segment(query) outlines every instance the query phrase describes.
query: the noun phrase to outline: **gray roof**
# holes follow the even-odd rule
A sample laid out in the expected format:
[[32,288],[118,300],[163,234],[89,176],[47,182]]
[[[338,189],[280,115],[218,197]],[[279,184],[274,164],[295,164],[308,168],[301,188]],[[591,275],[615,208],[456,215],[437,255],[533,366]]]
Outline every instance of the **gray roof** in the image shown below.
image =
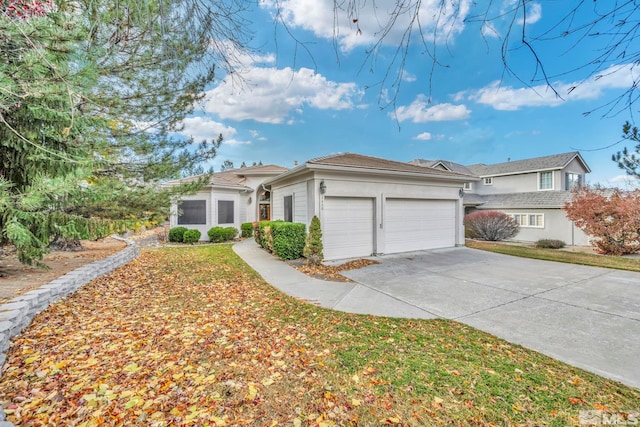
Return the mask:
[[[237,188],[244,190],[253,190],[245,186],[247,176],[261,175],[274,176],[285,172],[289,169],[275,165],[263,165],[261,166],[253,166],[226,170],[221,172],[217,172],[212,174],[207,185],[212,186]],[[198,175],[170,181],[164,184],[170,186],[185,183],[195,182],[206,175]]]
[[[340,153],[308,160],[305,164],[312,165],[317,165],[340,166],[355,168],[392,171],[417,173],[427,175],[437,175],[454,177],[458,177],[468,174],[438,169],[428,168],[408,163],[400,162],[374,157],[351,153]],[[474,176],[469,178],[475,179]]]
[[512,174],[544,170],[562,169],[575,158],[577,157],[588,173],[590,170],[578,152],[570,152],[553,155],[534,158],[488,165],[484,164],[477,164],[466,166],[472,173],[481,177]]
[[463,200],[465,205],[479,205],[478,209],[514,209],[527,208],[531,209],[540,208],[561,208],[568,202],[572,200],[573,194],[569,191],[537,191],[535,192],[512,193],[502,194],[481,195],[475,194],[465,194]]
[[416,159],[409,162],[411,164],[426,167],[424,166],[433,168],[440,164],[445,168],[450,171],[461,173],[469,175],[475,174],[469,169],[465,166],[461,164],[449,161],[443,160],[434,160],[420,159]]

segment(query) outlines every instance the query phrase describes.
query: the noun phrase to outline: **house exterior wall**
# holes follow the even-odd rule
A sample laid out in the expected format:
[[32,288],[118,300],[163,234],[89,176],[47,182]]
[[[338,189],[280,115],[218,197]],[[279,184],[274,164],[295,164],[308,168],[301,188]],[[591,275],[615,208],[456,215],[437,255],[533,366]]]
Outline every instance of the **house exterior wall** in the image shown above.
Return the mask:
[[272,187],[271,195],[272,205],[272,220],[284,220],[284,197],[289,196],[293,197],[293,222],[300,222],[308,225],[310,222],[308,215],[308,205],[307,184],[305,179],[301,181],[290,182],[282,185]]
[[547,209],[536,209],[519,208],[515,209],[494,209],[509,214],[544,214],[544,228],[526,227],[520,227],[519,233],[511,240],[526,242],[535,242],[541,239],[553,239],[562,240],[566,245],[585,246],[590,245],[589,237],[579,228],[574,225],[566,216],[563,210],[559,208]]
[[[543,191],[539,189],[539,172],[526,173],[500,176],[493,176],[491,185],[484,185],[484,178],[477,182],[473,183],[472,188],[469,192],[483,195],[488,194],[500,194],[526,192]],[[553,190],[564,190],[564,172],[557,170],[552,172],[553,176]],[[584,180],[584,171],[582,173]]]
[[562,169],[561,174],[561,185],[560,190],[565,190],[566,186],[565,178],[566,179],[565,173],[576,173],[581,175],[581,180],[584,186],[586,175],[586,171],[578,159],[573,159],[566,167]]
[[206,188],[194,194],[186,196],[182,196],[182,200],[206,200],[206,224],[178,224],[178,204],[173,204],[171,208],[170,223],[170,228],[181,226],[191,229],[198,229],[201,233],[201,240],[208,240],[207,231],[212,227],[213,219],[211,197],[212,193],[210,188]]

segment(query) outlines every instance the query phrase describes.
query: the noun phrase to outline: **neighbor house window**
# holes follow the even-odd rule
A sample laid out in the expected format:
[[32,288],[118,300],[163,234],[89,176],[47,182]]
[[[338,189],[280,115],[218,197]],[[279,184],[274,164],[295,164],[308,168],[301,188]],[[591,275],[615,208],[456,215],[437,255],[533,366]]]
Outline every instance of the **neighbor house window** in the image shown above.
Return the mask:
[[178,224],[185,225],[206,224],[206,200],[186,200],[179,203],[178,208]]
[[485,177],[483,183],[484,181],[484,185],[491,185],[493,184],[492,179],[492,177]]
[[552,190],[553,188],[553,172],[551,171],[548,171],[544,172],[540,172],[539,175],[539,190]]
[[509,214],[516,222],[520,227],[529,228],[544,228],[544,214],[520,213],[515,214]]
[[464,190],[471,190],[472,188],[472,183],[468,182],[465,182],[464,185]]
[[218,208],[218,224],[234,224],[234,201],[228,200],[218,200],[217,204]]
[[285,196],[284,199],[284,220],[287,222],[293,222],[293,196]]
[[565,190],[571,190],[580,189],[582,186],[582,174],[572,173],[569,172],[565,174]]

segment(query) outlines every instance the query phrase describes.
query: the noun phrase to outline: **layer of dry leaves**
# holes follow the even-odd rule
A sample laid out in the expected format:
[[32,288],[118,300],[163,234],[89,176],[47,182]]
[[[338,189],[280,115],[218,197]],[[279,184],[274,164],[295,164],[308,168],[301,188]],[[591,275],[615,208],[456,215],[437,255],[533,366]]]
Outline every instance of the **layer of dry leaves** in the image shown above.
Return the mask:
[[633,407],[640,399],[639,391],[620,386],[454,322],[401,320],[339,313],[297,301],[272,288],[236,256],[228,245],[145,250],[139,259],[81,288],[78,292],[50,306],[12,343],[0,382],[0,401],[11,422],[23,426],[219,426],[446,425],[568,425],[577,420],[578,409]]
[[[335,397],[317,371],[331,355],[331,350],[309,344],[309,332],[272,315],[265,315],[273,304],[281,304],[282,295],[256,283],[260,280],[250,271],[230,268],[220,261],[231,251],[219,251],[216,262],[203,262],[201,252],[175,248],[144,253],[139,259],[95,281],[38,315],[29,328],[12,345],[0,384],[0,398],[10,421],[20,425],[134,425],[261,425],[268,420],[299,424],[310,416],[321,419],[335,408],[339,416],[348,419],[346,406],[335,407]],[[317,397],[308,405],[298,403],[310,393]]]
[[307,275],[321,280],[343,282],[352,282],[352,280],[342,275],[341,272],[358,269],[375,264],[379,264],[378,261],[366,259],[357,259],[338,265],[325,265],[321,264],[316,266],[310,265],[303,263],[291,263],[295,268]]

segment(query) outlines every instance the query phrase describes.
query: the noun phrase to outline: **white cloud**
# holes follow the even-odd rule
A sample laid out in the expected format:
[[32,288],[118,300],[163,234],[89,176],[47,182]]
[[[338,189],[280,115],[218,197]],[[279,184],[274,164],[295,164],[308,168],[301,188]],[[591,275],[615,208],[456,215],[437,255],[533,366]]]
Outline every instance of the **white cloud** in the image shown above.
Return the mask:
[[187,117],[182,122],[183,128],[175,133],[188,137],[193,137],[194,141],[197,143],[205,139],[217,139],[218,135],[223,134],[223,144],[230,145],[244,145],[251,144],[251,141],[243,141],[233,138],[237,133],[236,129],[218,122],[214,121],[207,117]]
[[526,21],[522,18],[518,19],[518,24],[522,24],[526,23],[527,25],[537,23],[542,17],[542,7],[539,3],[529,2],[527,3],[526,16]]
[[265,141],[268,139],[265,137],[260,135],[260,133],[256,130],[249,130],[250,135],[255,139],[256,139],[259,141]]
[[489,38],[500,38],[500,35],[498,31],[493,23],[488,21],[484,21],[482,25],[481,31],[483,36]]
[[203,139],[213,139],[217,138],[219,134],[223,134],[223,138],[230,138],[237,134],[237,130],[234,128],[212,120],[207,117],[187,117],[182,122],[182,129],[176,132],[187,137],[193,137],[197,143]]
[[417,77],[414,75],[410,73],[405,70],[403,70],[402,75],[402,80],[409,83],[417,81]]
[[533,87],[515,88],[508,86],[501,86],[498,80],[476,91],[460,92],[454,95],[454,99],[458,101],[465,99],[492,106],[496,110],[514,111],[524,107],[557,106],[569,101],[588,100],[596,99],[603,95],[604,91],[610,89],[625,89],[631,87],[640,77],[640,71],[631,64],[612,66],[595,76],[581,82],[564,83],[560,82],[554,83],[554,87],[560,96],[556,95],[552,89],[545,85],[538,85]]
[[302,113],[305,106],[326,110],[344,110],[354,108],[357,100],[362,96],[363,92],[355,83],[340,83],[328,80],[323,76],[310,69],[305,68],[295,71],[288,67],[283,69],[252,67],[243,76],[246,82],[245,87],[239,91],[233,84],[224,82],[208,92],[204,106],[205,111],[219,115],[222,119],[245,120],[253,120],[266,123],[289,123],[293,120],[290,116],[291,112]]
[[621,174],[608,179],[607,182],[609,184],[626,189],[636,189],[640,188],[640,178],[633,177],[625,174]]
[[397,108],[395,112],[391,112],[390,116],[395,117],[401,122],[409,120],[415,123],[420,123],[442,121],[450,121],[467,119],[470,115],[471,111],[464,105],[455,105],[446,103],[429,106],[428,102],[423,95],[419,95],[409,106],[401,106]]
[[422,140],[427,141],[432,139],[432,134],[429,132],[423,132],[413,138],[413,139],[418,140]]
[[[326,39],[336,39],[342,51],[349,51],[358,46],[371,46],[381,34],[386,32],[386,43],[396,45],[405,35],[405,31],[411,24],[416,11],[415,6],[419,6],[417,13],[419,19],[412,22],[415,26],[418,21],[422,26],[422,33],[433,35],[437,25],[437,37],[439,42],[450,41],[464,29],[464,20],[469,13],[472,0],[455,1],[451,0],[438,1],[434,0],[418,2],[399,2],[395,0],[379,0],[371,2],[337,2],[337,7],[333,0],[263,0],[260,5],[274,14],[278,11],[288,26],[300,28],[313,32],[316,36]],[[383,28],[395,15],[395,22],[392,29],[387,32]]]

